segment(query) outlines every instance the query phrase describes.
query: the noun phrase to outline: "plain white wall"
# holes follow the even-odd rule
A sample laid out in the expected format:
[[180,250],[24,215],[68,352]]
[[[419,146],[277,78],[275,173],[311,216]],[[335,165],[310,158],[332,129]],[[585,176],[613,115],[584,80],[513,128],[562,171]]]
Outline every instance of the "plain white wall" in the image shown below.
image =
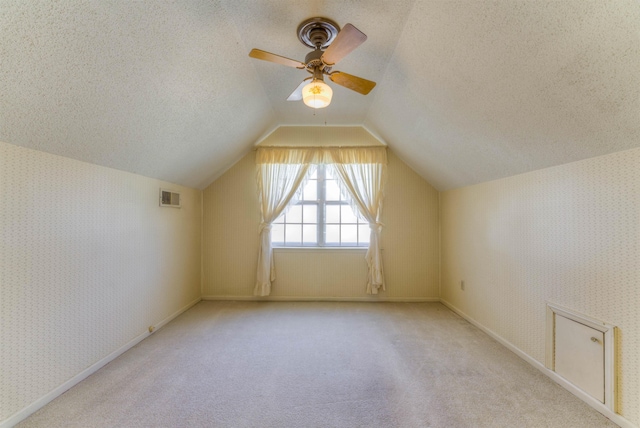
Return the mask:
[[[147,332],[148,327],[159,323],[198,300],[200,294],[201,191],[0,142],[0,308],[0,423],[21,411],[110,354]],[[158,200],[160,186],[182,192],[182,208],[160,208]]]

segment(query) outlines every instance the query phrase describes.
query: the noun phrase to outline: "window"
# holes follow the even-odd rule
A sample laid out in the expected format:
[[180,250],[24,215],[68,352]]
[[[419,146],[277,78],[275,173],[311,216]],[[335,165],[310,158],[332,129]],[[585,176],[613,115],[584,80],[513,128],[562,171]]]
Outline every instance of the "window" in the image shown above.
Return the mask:
[[306,183],[299,200],[295,205],[289,207],[288,212],[274,221],[271,233],[273,244],[277,246],[285,246],[338,247],[345,246],[352,247],[357,246],[368,247],[370,238],[370,230],[368,222],[361,220],[351,208],[351,200],[346,198],[341,193],[332,165],[318,165],[317,168],[312,168],[308,174]]

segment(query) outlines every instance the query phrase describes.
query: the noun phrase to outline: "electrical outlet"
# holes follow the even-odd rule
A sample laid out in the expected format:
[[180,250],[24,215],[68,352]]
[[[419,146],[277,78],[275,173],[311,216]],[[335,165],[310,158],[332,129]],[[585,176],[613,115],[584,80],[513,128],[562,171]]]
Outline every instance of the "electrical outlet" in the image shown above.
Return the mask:
[[460,283],[460,288],[463,292],[465,289],[465,284],[464,280],[461,280]]

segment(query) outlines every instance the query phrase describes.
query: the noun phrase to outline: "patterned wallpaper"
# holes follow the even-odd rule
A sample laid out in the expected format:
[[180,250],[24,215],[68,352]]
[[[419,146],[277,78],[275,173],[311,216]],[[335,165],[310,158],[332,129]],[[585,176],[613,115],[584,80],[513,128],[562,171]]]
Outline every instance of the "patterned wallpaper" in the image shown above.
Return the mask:
[[[442,298],[544,365],[545,357],[545,312],[547,300],[619,327],[618,355],[619,395],[619,413],[637,426],[640,422],[640,148],[445,192],[441,195],[442,241]],[[465,280],[465,291],[460,290],[460,280]]]
[[[140,176],[11,145],[0,143],[0,296],[0,422],[15,414],[146,331],[149,325],[155,325],[200,297],[200,258],[201,192]],[[182,191],[182,208],[160,208],[158,202],[159,187]]]

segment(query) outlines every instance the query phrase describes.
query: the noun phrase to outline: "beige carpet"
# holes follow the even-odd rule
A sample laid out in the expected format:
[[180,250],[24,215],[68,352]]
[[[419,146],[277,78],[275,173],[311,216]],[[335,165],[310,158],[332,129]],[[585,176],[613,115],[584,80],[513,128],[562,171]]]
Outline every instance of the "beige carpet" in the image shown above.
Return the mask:
[[202,302],[24,421],[19,427],[553,427],[616,427],[612,423],[502,346],[440,304],[434,303],[226,302]]

